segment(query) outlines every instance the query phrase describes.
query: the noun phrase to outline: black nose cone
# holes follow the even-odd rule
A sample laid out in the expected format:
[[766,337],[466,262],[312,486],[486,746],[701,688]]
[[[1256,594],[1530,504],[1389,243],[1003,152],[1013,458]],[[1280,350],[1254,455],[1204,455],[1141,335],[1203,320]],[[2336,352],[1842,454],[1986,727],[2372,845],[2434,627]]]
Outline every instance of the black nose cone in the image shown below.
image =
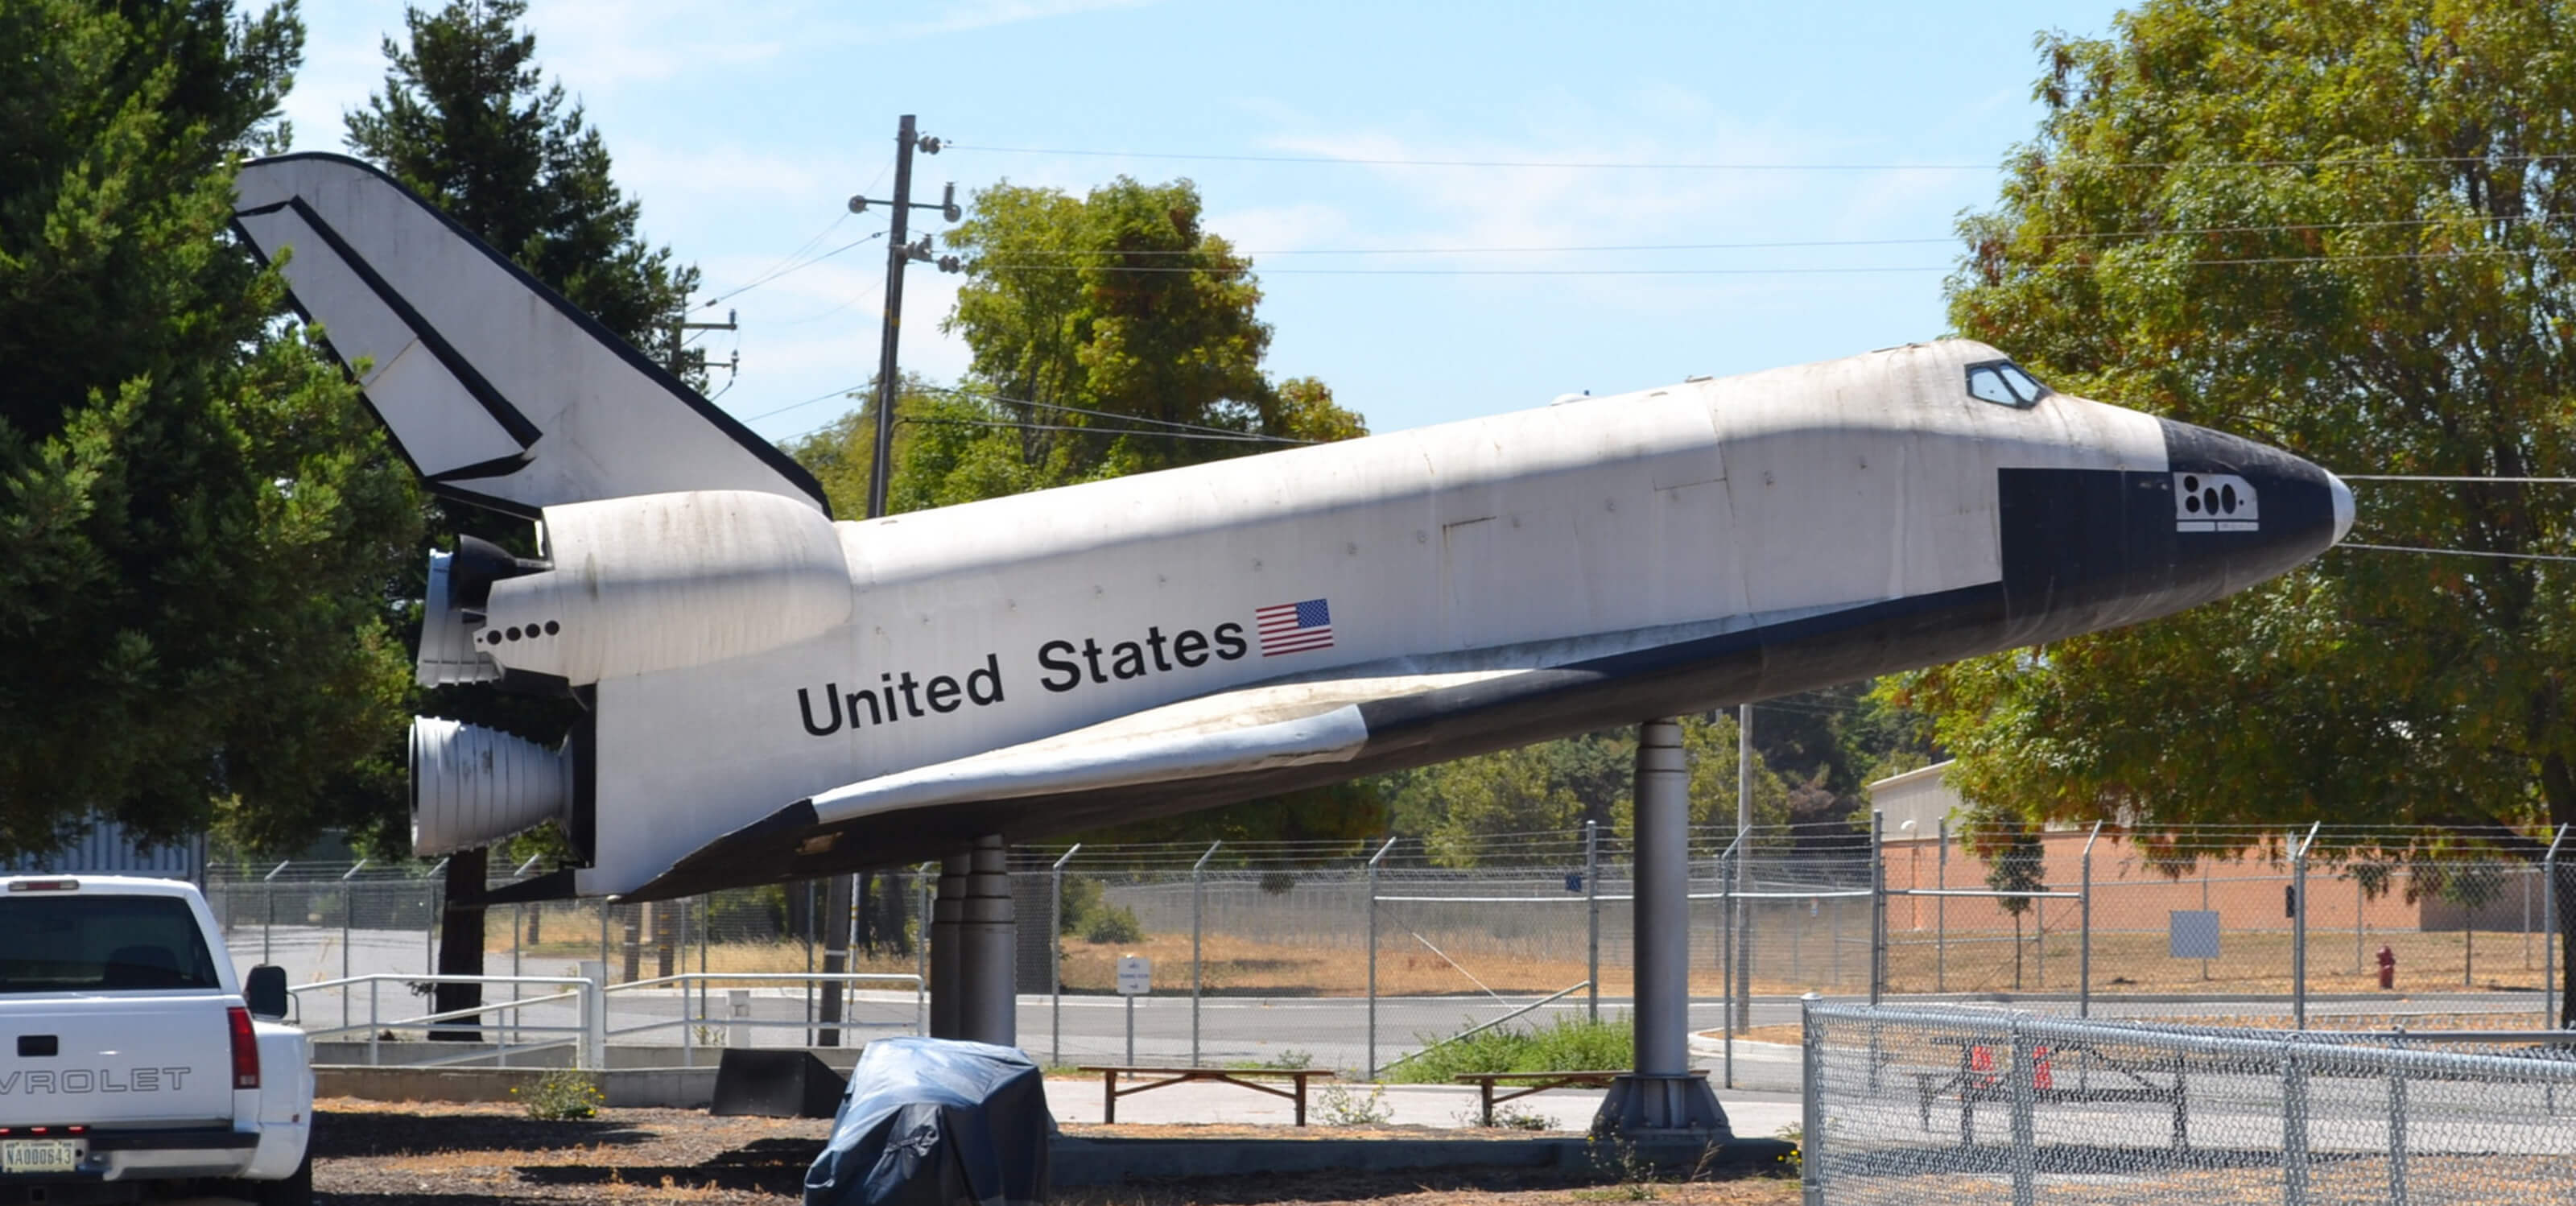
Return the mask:
[[2005,604],[2016,641],[2028,642],[2137,622],[2223,597],[2284,573],[2330,547],[2351,524],[2350,492],[2332,474],[2296,456],[2238,437],[2170,421],[2160,421],[2169,463],[2165,472],[2089,470],[2004,470],[1999,481]]
[[2349,527],[2353,510],[2348,487],[2326,470],[2292,454],[2231,435],[2170,421],[2162,421],[2170,472],[2172,552],[2178,586],[2208,591],[2211,598],[2230,594],[2287,572],[2331,547]]

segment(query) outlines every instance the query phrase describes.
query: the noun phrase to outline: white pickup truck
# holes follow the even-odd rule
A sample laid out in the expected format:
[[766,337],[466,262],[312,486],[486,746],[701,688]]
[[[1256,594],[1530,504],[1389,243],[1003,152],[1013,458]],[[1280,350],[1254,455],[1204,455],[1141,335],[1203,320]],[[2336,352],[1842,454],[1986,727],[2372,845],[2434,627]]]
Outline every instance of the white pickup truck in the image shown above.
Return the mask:
[[297,1027],[280,1024],[287,1005],[284,973],[265,966],[238,978],[211,913],[198,890],[185,882],[114,876],[0,875],[0,1111],[0,1202],[76,1206],[190,1192],[246,1199],[264,1206],[306,1206],[311,1196],[310,1134],[313,1088],[309,1041]]

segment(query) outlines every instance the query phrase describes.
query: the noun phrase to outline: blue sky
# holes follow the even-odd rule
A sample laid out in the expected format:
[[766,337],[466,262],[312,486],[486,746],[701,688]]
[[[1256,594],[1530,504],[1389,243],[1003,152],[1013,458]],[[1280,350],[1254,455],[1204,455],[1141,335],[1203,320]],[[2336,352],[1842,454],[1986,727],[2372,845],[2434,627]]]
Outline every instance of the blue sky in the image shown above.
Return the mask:
[[[1044,0],[714,6],[665,0],[534,0],[529,18],[545,70],[585,104],[651,237],[701,267],[710,296],[883,228],[882,214],[846,215],[850,194],[887,195],[898,115],[955,145],[916,164],[917,196],[954,180],[963,194],[1001,180],[1081,192],[1118,174],[1197,182],[1213,229],[1253,256],[1265,290],[1273,376],[1318,375],[1380,432],[1541,405],[1565,391],[1605,393],[1830,357],[1940,335],[1955,215],[1992,204],[2001,160],[2036,127],[2034,33],[2106,34],[2114,7],[2065,4],[1241,4]],[[877,362],[885,244],[880,239],[779,276],[698,316],[738,311],[742,329],[707,341],[716,361],[740,349],[742,371],[718,402],[772,439],[818,427],[851,406],[827,395],[869,379]],[[341,150],[342,119],[382,81],[381,38],[402,28],[400,4],[307,0],[308,61],[286,106],[301,149]],[[967,361],[962,344],[938,331],[957,280],[917,264],[907,277],[905,368],[952,381]],[[1359,159],[1628,166],[1425,166]],[[1289,157],[1324,162],[1252,162],[1148,155]],[[1681,249],[1679,244],[1831,244]]]

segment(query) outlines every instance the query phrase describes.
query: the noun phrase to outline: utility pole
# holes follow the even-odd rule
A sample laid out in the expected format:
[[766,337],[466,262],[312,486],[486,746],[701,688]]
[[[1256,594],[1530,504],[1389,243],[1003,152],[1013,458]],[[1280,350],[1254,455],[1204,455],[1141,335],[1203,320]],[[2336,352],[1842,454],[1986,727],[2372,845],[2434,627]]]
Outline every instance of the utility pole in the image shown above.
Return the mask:
[[[873,200],[854,194],[847,203],[851,214],[863,213],[873,204],[891,208],[880,360],[866,518],[886,515],[896,401],[899,391],[898,350],[905,269],[910,261],[933,262],[930,236],[925,235],[916,243],[907,242],[909,212],[916,208],[937,210],[951,224],[963,218],[953,182],[946,185],[938,205],[911,201],[913,153],[938,154],[941,140],[917,134],[915,114],[899,118],[894,194],[890,200]],[[826,895],[824,972],[835,975],[846,971],[852,907],[858,886],[855,876],[839,876],[830,883]],[[825,1021],[841,1020],[842,985],[832,981],[823,985],[820,1018]],[[943,271],[958,271],[962,266],[955,256],[941,256],[935,261]],[[931,935],[930,916],[924,913],[921,932],[925,945]]]
[[[726,321],[719,323],[688,322],[684,313],[673,320],[669,327],[667,370],[674,376],[685,380],[685,371],[691,369],[704,370],[707,366],[704,350],[687,351],[682,347],[688,332],[713,330],[738,331],[737,311],[728,310]],[[730,372],[738,370],[739,351],[726,366]]]
[[[872,204],[888,205],[892,209],[888,237],[888,259],[867,518],[881,518],[886,512],[896,398],[899,393],[898,350],[905,269],[910,261],[933,262],[930,237],[926,234],[916,243],[907,242],[909,213],[913,208],[936,210],[951,224],[963,218],[953,183],[946,185],[940,204],[911,201],[913,153],[936,154],[941,148],[940,139],[917,134],[914,114],[900,117],[893,199],[878,201],[855,195],[849,201],[850,212],[862,213]],[[955,256],[941,256],[935,261],[942,271],[957,272],[962,267]]]

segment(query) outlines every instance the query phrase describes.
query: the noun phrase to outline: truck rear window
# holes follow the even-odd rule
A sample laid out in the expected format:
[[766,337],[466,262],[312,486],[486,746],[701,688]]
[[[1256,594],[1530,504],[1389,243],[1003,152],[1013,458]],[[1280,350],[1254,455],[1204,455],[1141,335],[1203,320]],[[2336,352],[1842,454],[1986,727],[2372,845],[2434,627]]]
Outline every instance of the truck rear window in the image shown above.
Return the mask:
[[179,897],[68,894],[36,897],[13,895],[0,901],[0,993],[219,988],[220,982],[193,910]]

